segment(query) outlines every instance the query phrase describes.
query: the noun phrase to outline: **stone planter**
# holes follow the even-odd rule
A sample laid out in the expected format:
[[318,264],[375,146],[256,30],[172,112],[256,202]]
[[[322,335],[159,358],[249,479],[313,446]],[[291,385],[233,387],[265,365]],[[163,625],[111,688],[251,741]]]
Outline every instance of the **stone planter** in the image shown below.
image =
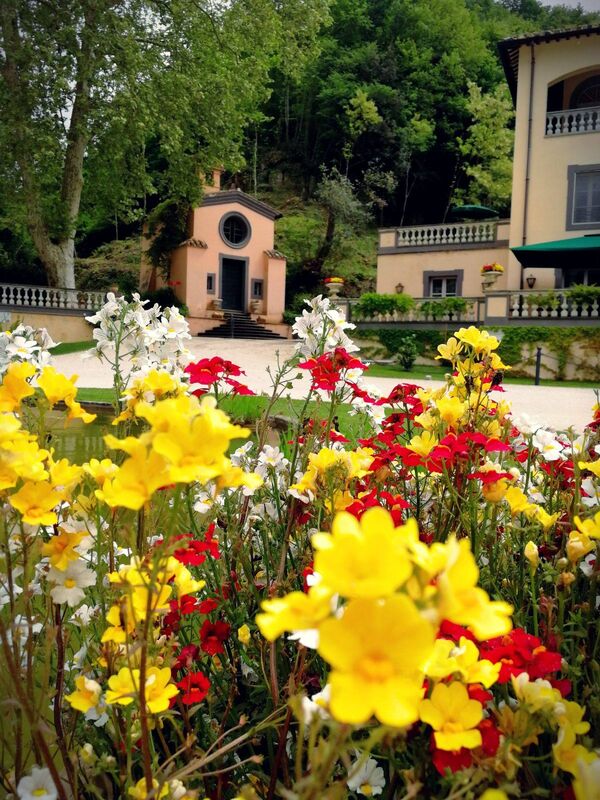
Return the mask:
[[490,290],[495,284],[498,279],[502,273],[497,271],[490,271],[482,274],[482,290],[485,292]]
[[339,296],[342,289],[344,285],[343,283],[337,283],[334,282],[325,284],[325,288],[327,292],[331,298],[335,298]]

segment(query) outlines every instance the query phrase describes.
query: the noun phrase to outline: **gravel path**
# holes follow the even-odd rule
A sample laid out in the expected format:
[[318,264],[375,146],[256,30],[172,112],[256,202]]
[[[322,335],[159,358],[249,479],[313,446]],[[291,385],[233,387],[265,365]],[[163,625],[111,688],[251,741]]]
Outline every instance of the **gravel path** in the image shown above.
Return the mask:
[[[592,389],[569,388],[526,385],[507,385],[504,398],[512,403],[514,417],[518,423],[524,420],[535,426],[542,426],[558,429],[566,429],[570,424],[579,433],[590,420],[595,397]],[[291,341],[273,341],[197,338],[191,340],[189,347],[195,359],[219,355],[234,362],[247,372],[245,382],[257,393],[270,393],[271,380],[266,368],[275,368],[278,353],[283,361],[294,353],[295,343]],[[68,375],[79,374],[78,386],[99,388],[112,386],[112,377],[108,367],[94,359],[83,359],[80,353],[59,356],[54,359],[57,369]],[[370,378],[368,383],[387,393],[400,380],[389,378]],[[307,376],[300,381],[295,381],[291,397],[303,397],[309,386]],[[419,386],[441,386],[439,381],[418,380]]]

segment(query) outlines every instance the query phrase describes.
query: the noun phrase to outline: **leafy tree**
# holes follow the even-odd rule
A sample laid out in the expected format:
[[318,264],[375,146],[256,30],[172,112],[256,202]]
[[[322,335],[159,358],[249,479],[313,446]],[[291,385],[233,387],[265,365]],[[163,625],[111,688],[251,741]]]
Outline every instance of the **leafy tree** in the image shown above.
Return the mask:
[[512,183],[512,167],[513,135],[512,122],[514,118],[513,106],[506,87],[500,84],[491,92],[484,94],[476,84],[469,82],[468,108],[472,116],[472,121],[460,143],[460,151],[466,162],[464,170],[469,180],[468,188],[461,193],[460,199],[468,202],[481,203],[505,209],[509,206]]
[[24,221],[52,285],[74,286],[75,239],[83,207],[89,220],[120,215],[136,208],[143,213],[148,195],[191,202],[199,197],[198,169],[220,163],[239,167],[243,128],[268,95],[269,71],[281,62],[288,74],[327,14],[327,0],[235,0],[226,4],[205,5],[185,0],[61,0],[60,4],[37,0],[4,0],[0,8],[0,103],[4,111],[0,123],[0,175],[14,219]]

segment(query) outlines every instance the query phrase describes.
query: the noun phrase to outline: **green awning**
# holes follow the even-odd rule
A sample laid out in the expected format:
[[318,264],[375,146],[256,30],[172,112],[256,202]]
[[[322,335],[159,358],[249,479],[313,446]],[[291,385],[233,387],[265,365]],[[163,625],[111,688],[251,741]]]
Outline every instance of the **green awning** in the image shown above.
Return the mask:
[[590,235],[544,242],[512,248],[511,249],[523,267],[542,267],[568,269],[573,268],[600,268],[600,235]]

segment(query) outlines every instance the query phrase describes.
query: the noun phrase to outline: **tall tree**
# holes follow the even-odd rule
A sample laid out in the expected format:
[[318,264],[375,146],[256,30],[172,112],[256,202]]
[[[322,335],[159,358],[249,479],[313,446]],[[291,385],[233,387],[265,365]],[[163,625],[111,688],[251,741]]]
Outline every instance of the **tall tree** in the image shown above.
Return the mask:
[[[284,58],[289,68],[304,52],[327,13],[327,0],[233,0],[227,3],[184,0],[2,0],[0,11],[0,177],[14,218],[24,220],[51,284],[74,288],[75,238],[79,223],[83,191],[88,193],[88,207],[94,208],[94,192],[105,211],[120,213],[151,192],[195,199],[198,192],[198,169],[219,163],[240,165],[240,147],[245,125],[268,95],[269,71]],[[150,143],[161,164],[153,173],[149,168]],[[301,16],[304,26],[293,23]]]

